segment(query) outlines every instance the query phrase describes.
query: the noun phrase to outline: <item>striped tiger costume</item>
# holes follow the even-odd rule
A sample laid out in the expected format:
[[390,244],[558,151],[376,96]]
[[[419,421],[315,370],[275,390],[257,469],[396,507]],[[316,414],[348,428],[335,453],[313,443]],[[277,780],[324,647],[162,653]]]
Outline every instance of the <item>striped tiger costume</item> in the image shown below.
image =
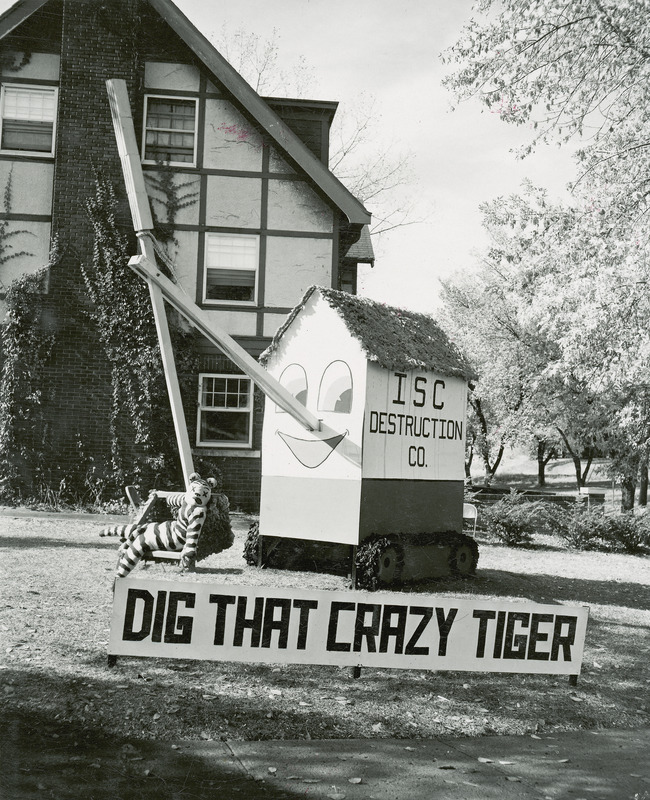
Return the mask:
[[121,541],[116,577],[126,577],[147,552],[158,550],[182,551],[181,560],[182,567],[186,568],[194,563],[198,538],[206,517],[206,508],[211,498],[211,494],[217,483],[214,478],[202,479],[196,472],[189,477],[189,486],[186,492],[168,496],[166,500],[174,515],[173,519],[161,522],[136,523],[109,527],[102,530],[99,536],[119,536]]

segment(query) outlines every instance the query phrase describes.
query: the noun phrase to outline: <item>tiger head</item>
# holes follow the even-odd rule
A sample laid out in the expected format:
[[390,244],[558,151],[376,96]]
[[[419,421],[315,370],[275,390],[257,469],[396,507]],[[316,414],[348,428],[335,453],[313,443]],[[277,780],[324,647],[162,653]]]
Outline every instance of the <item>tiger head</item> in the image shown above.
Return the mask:
[[186,501],[189,505],[206,507],[210,501],[212,492],[217,486],[217,480],[211,477],[206,479],[201,478],[198,473],[192,473],[189,478],[189,484],[185,496]]

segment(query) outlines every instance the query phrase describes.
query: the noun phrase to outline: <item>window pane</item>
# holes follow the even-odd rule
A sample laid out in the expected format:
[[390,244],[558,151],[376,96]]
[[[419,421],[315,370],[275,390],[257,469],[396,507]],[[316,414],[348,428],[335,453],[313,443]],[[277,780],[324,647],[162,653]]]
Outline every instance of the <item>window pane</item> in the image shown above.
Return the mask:
[[245,377],[235,376],[202,376],[199,415],[199,442],[204,443],[241,444],[249,445],[250,441],[251,423],[251,380]]
[[201,415],[200,438],[202,442],[248,443],[249,439],[250,414],[246,413],[224,413],[203,411]]
[[255,274],[251,273],[248,279],[245,275],[237,281],[231,282],[219,275],[215,276],[213,270],[208,271],[206,290],[206,299],[211,300],[228,300],[242,302],[254,302],[255,296]]
[[157,161],[169,162],[192,163],[194,159],[195,127],[196,115],[196,102],[191,100],[160,98],[148,98],[147,105],[146,135],[145,140],[145,159]]
[[5,87],[3,99],[2,149],[37,152],[52,152],[55,109],[55,92],[51,89],[38,89]]
[[206,295],[204,299],[241,302],[254,302],[256,284],[258,253],[256,236],[238,236],[208,235],[206,245]]

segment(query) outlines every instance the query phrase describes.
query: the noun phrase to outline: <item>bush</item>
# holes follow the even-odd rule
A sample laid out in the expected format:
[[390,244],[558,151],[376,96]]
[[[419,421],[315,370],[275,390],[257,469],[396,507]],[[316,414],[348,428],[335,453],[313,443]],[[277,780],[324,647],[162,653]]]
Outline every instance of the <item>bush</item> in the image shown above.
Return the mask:
[[650,528],[645,516],[639,516],[629,513],[606,515],[603,510],[589,510],[577,505],[576,508],[562,515],[558,515],[555,521],[556,531],[569,547],[581,550],[596,550],[622,552],[634,554],[644,551],[650,544]]
[[631,513],[625,513],[605,518],[602,535],[604,540],[612,550],[633,554],[645,551],[650,544],[650,531],[645,516],[635,516]]
[[554,519],[554,529],[569,548],[580,550],[601,550],[606,549],[603,534],[605,517],[602,509],[592,510],[577,504],[574,508],[566,510],[558,510]]
[[530,545],[532,541],[532,536],[535,531],[549,527],[551,518],[547,504],[540,500],[534,501],[527,500],[525,496],[515,490],[511,490],[510,494],[505,496],[493,505],[482,507],[482,516],[486,523],[488,535],[509,546],[519,547]]

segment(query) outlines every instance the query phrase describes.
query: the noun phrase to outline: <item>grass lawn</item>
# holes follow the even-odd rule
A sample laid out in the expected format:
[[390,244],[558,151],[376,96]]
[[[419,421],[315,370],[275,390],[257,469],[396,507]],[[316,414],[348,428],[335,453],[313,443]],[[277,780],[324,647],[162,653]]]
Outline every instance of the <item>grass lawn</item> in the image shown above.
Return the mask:
[[[482,541],[477,578],[469,580],[445,579],[410,587],[404,591],[451,596],[524,599],[549,603],[586,604],[591,608],[582,674],[577,687],[570,687],[566,677],[364,669],[359,679],[354,679],[349,668],[247,665],[211,662],[121,658],[114,669],[107,668],[106,651],[112,599],[111,588],[117,540],[98,538],[101,522],[73,519],[0,516],[3,592],[0,625],[3,643],[0,697],[7,720],[28,719],[46,735],[59,736],[65,730],[73,737],[105,736],[119,741],[130,740],[428,737],[436,735],[527,734],[584,728],[647,726],[650,722],[650,633],[650,562],[647,557],[565,550],[551,538],[538,537],[534,547],[520,551]],[[183,579],[221,583],[288,585],[327,589],[346,588],[345,576],[257,569],[247,566],[241,556],[248,520],[244,515],[232,515],[237,540],[230,550],[201,562],[196,573]],[[175,567],[149,566],[148,576],[175,580]]]

